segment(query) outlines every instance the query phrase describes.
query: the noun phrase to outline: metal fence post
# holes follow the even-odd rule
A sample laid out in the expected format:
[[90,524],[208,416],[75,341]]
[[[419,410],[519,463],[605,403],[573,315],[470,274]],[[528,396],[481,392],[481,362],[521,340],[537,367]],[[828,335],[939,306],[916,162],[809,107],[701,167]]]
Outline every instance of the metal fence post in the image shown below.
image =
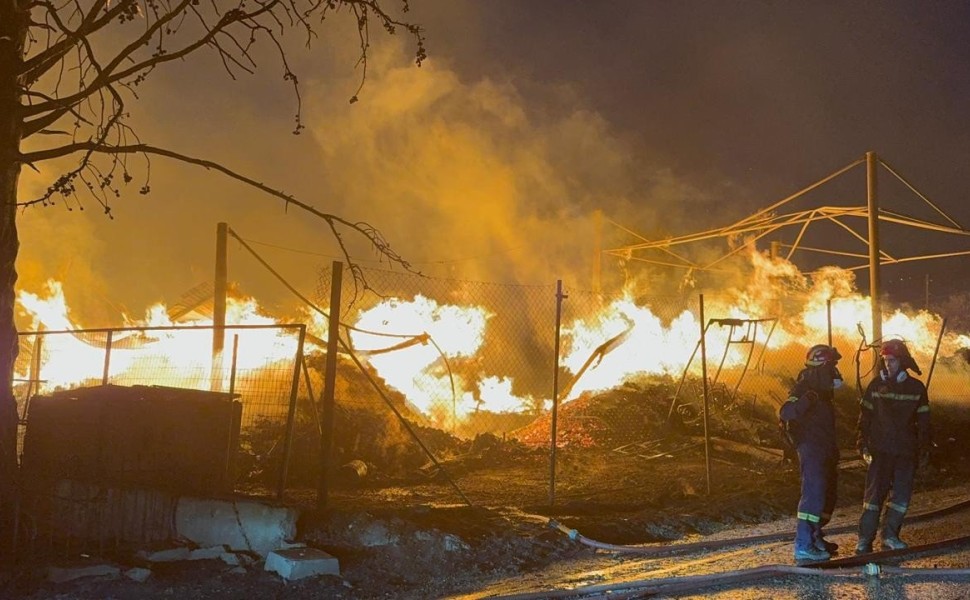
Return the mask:
[[704,297],[701,293],[699,296],[699,306],[701,337],[701,358],[704,402],[703,405],[703,421],[705,452],[705,463],[707,494],[711,494],[711,458],[709,428],[709,390],[707,374],[706,355],[706,331],[704,309]]
[[557,280],[556,305],[555,341],[554,360],[553,387],[551,422],[550,463],[549,505],[553,506],[555,501],[557,434],[558,402],[559,398],[558,379],[560,347],[561,327],[562,301],[569,296],[562,293],[562,280]]
[[289,407],[284,445],[284,453],[277,491],[277,499],[283,499],[289,462],[292,449],[292,445],[295,423],[295,417],[301,369],[303,358],[303,350],[306,333],[306,325],[300,325],[296,354],[294,360],[294,365]]
[[102,385],[108,385],[110,368],[110,359],[113,335],[112,337],[113,332],[109,330],[107,334],[104,364],[103,370]]

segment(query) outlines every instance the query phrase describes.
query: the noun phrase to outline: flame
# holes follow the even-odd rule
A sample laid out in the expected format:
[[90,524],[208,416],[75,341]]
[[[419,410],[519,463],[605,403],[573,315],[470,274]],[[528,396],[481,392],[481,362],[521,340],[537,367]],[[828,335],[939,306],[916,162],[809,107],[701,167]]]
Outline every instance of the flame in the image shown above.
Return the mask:
[[[441,424],[454,424],[456,420],[467,415],[477,403],[465,377],[455,372],[455,363],[473,358],[482,346],[486,324],[492,314],[480,307],[463,307],[452,305],[440,305],[433,300],[420,295],[409,301],[391,299],[385,300],[361,314],[350,336],[355,349],[365,352],[373,352],[388,346],[388,336],[408,337],[422,341],[396,352],[370,355],[371,364],[389,385],[403,393],[408,400],[423,413],[434,417],[434,421]],[[497,404],[508,405],[508,400],[498,400]],[[501,387],[492,383],[490,389],[495,390]],[[498,399],[502,394],[493,393],[492,397]]]
[[[201,327],[197,329],[124,331],[113,335],[108,363],[110,382],[157,384],[160,373],[170,374],[181,387],[221,390],[229,389],[228,366],[221,365],[221,356],[213,361],[213,339],[211,318],[197,318],[179,322],[180,327]],[[105,367],[107,333],[94,333],[87,335],[42,335],[42,355],[40,392],[99,383]],[[237,371],[260,369],[279,362],[292,361],[296,348],[296,340],[280,329],[244,329],[245,341],[235,358]],[[71,319],[61,283],[50,279],[46,285],[47,294],[43,297],[23,290],[18,295],[18,304],[29,319],[33,331],[81,331]],[[258,304],[253,298],[235,299],[229,298],[226,309],[226,325],[273,325],[275,320],[261,313]],[[129,321],[126,325],[132,327],[171,327],[177,325],[169,318],[166,306],[160,303],[149,307],[144,320]],[[23,380],[31,379],[29,373],[18,371],[14,377]]]
[[[869,298],[856,291],[853,273],[829,266],[807,278],[785,259],[771,258],[751,247],[742,285],[722,289],[704,299],[706,338],[700,346],[701,326],[695,306],[677,309],[636,300],[629,292],[590,314],[573,318],[562,325],[560,369],[565,376],[560,386],[561,402],[604,390],[641,377],[678,377],[702,372],[700,353],[706,353],[709,370],[739,373],[758,363],[757,377],[789,378],[798,370],[806,347],[827,340],[830,326],[833,341],[847,358],[864,341],[871,343]],[[409,300],[390,298],[359,312],[348,331],[348,345],[383,378],[387,385],[403,394],[409,404],[441,428],[458,429],[477,413],[528,413],[549,408],[551,391],[518,393],[515,378],[506,372],[487,372],[499,362],[485,360],[490,323],[503,316],[476,304],[443,304],[421,295]],[[150,379],[152,369],[166,368],[183,374],[185,387],[207,387],[213,378],[211,331],[201,329],[196,336],[149,330],[140,335],[138,348],[119,347],[111,351],[111,377]],[[939,344],[940,356],[951,356],[970,345],[969,335],[951,332],[940,338],[942,317],[927,311],[885,313],[882,327],[886,337],[903,337],[920,366],[929,366]],[[81,384],[102,371],[104,348],[69,335],[56,337],[65,346],[45,352],[44,389]],[[17,302],[35,330],[75,330],[60,282],[49,281],[44,295],[21,291]],[[277,362],[293,360],[296,341],[273,328],[248,332],[247,344],[237,357],[237,369],[261,369]],[[251,297],[228,302],[226,323],[242,325],[275,324]],[[173,326],[163,303],[148,308],[142,326]],[[966,360],[939,373],[941,378],[951,378],[955,389],[962,389]],[[323,316],[315,313],[306,317],[310,331],[325,339],[327,324]],[[210,326],[212,321],[200,317],[189,323]],[[225,373],[219,370],[217,385],[226,386]]]

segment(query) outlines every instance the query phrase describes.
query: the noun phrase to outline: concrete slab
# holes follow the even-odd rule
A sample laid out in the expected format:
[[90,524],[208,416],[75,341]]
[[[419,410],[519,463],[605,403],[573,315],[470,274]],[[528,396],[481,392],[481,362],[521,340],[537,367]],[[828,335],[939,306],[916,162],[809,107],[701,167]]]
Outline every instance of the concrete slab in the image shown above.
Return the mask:
[[251,551],[264,558],[270,552],[295,537],[298,512],[295,508],[271,505],[254,500],[243,499],[235,500],[219,500],[184,497],[179,499],[176,509],[175,520],[176,533],[201,547],[225,545],[232,551]]
[[264,570],[278,573],[284,580],[291,581],[311,576],[326,575],[339,575],[339,560],[321,550],[313,548],[292,548],[272,551],[267,555]]

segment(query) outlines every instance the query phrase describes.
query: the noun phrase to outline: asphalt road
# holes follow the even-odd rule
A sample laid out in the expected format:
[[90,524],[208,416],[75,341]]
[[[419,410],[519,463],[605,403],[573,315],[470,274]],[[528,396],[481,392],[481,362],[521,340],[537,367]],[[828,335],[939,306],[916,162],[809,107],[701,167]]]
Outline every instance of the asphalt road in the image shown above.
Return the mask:
[[[670,598],[751,600],[756,599],[789,600],[853,599],[878,600],[916,599],[970,599],[970,575],[948,576],[941,570],[970,568],[970,542],[911,556],[879,560],[881,566],[938,570],[928,575],[907,575],[882,572],[877,575],[865,575],[860,567],[820,570],[816,573],[787,575],[716,587],[698,587],[673,594],[644,591],[644,585],[671,577],[694,578],[705,575],[729,573],[774,565],[794,566],[791,540],[776,541],[742,545],[719,550],[699,551],[674,556],[652,557],[623,552],[600,551],[593,557],[553,565],[544,570],[497,582],[475,593],[455,597],[464,600],[491,598],[526,600],[543,598]],[[922,545],[970,535],[970,507],[949,514],[905,523],[901,536],[912,545]],[[917,494],[912,503],[911,517],[970,500],[970,486]],[[794,531],[794,522],[792,518],[764,524],[723,531],[711,536],[688,539],[678,543],[741,538]],[[851,530],[827,536],[841,546],[839,557],[851,556],[856,542],[854,530],[859,510],[836,513],[829,528]]]

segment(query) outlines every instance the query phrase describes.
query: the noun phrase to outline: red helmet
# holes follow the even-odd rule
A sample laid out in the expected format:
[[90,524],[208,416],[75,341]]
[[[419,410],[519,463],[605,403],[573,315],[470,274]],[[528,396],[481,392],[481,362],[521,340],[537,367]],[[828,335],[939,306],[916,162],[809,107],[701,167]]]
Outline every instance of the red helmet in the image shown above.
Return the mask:
[[884,356],[891,355],[898,359],[902,370],[910,369],[914,371],[918,374],[922,374],[914,359],[910,353],[906,345],[902,340],[896,339],[891,339],[883,342],[880,349],[880,356]]
[[901,359],[906,356],[910,356],[908,349],[903,341],[898,339],[891,339],[883,342],[880,351],[881,356],[891,355]]
[[819,344],[812,347],[807,353],[805,363],[805,367],[817,367],[829,363],[833,363],[842,358],[842,357],[836,348],[823,344]]

